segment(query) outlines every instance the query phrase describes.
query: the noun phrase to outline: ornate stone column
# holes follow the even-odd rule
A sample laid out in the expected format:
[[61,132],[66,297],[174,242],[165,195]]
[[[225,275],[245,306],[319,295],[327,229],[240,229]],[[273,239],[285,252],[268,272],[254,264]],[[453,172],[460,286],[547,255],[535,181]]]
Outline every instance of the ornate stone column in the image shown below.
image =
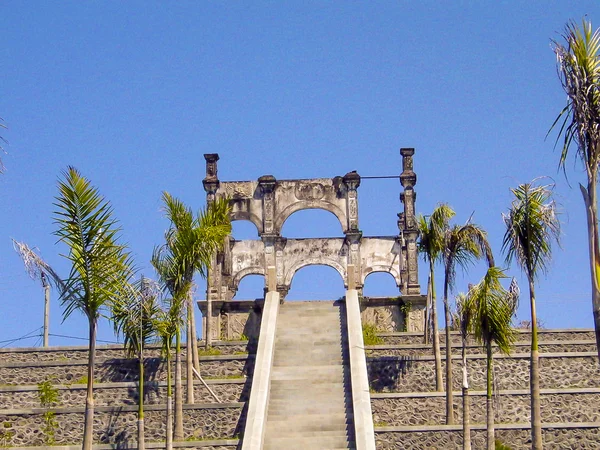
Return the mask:
[[[213,254],[207,276],[207,312],[203,329],[205,340],[205,344],[208,348],[211,344],[213,337],[218,336],[215,331],[218,333],[219,328],[218,323],[218,315],[213,318],[212,301],[221,299],[222,286],[221,273],[221,267],[218,261],[217,254]],[[203,185],[207,195],[207,206],[216,200],[216,193],[220,184],[217,173],[217,162],[219,159],[219,154],[204,154],[206,165],[206,176],[203,181]]]
[[[278,265],[282,265],[283,261],[278,261],[276,254],[276,250],[275,246],[279,230],[275,230],[275,195],[276,179],[271,175],[265,175],[258,178],[260,192],[262,196],[263,228],[261,235],[264,244],[265,258],[265,296],[269,286],[277,286],[277,280],[270,280],[281,270]],[[275,268],[275,270],[266,270],[269,268]]]
[[[347,217],[346,245],[348,246],[347,269],[345,284],[348,289],[356,289],[362,292],[361,276],[360,243],[362,234],[358,226],[358,207],[357,190],[360,185],[361,178],[358,172],[354,171],[346,174],[343,178],[343,182],[346,189]],[[350,288],[350,284],[355,285]]]
[[416,194],[414,190],[414,186],[417,182],[417,178],[413,168],[413,162],[414,148],[402,148],[400,151],[402,158],[403,170],[400,176],[400,182],[404,189],[400,196],[400,199],[404,205],[404,210],[403,214],[399,214],[399,223],[401,234],[405,243],[406,253],[406,265],[405,270],[407,275],[406,286],[406,292],[403,292],[404,295],[416,295],[420,294],[420,288],[418,278],[418,252],[417,247],[418,229],[415,216],[415,208]]

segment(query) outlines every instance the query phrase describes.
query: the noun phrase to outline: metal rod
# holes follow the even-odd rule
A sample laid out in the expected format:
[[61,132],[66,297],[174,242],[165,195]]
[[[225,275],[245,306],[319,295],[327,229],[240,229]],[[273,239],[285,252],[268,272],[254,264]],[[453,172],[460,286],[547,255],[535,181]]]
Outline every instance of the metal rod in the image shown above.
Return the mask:
[[208,390],[213,397],[215,398],[218,403],[222,403],[215,393],[213,391],[206,383],[195,368],[192,365],[192,369],[194,373]]

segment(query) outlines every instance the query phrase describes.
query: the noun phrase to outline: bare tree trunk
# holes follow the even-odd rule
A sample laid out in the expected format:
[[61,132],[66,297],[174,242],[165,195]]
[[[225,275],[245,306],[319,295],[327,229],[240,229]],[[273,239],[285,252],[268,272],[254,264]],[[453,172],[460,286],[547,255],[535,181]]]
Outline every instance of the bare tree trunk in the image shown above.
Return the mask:
[[584,200],[586,211],[588,230],[588,236],[590,263],[592,298],[593,314],[598,356],[600,364],[600,254],[598,224],[598,217],[596,193],[596,180],[593,176],[588,182],[588,186],[587,191],[580,183],[580,188]]
[[176,336],[176,351],[175,374],[175,419],[174,440],[177,441],[183,440],[183,401],[182,384],[181,349],[181,331],[178,329]]
[[430,261],[430,272],[432,300],[431,318],[432,322],[433,343],[433,347],[435,363],[436,391],[441,392],[443,388],[441,361],[441,355],[439,339],[439,333],[437,315],[437,310],[434,277],[433,261]]
[[186,389],[187,393],[186,398],[186,403],[190,404],[194,404],[193,369],[193,347],[191,341],[192,341],[191,324],[190,310],[189,305],[190,307],[189,297],[188,299],[188,310],[186,332]]
[[210,299],[210,295],[207,295],[207,308],[206,327],[205,348],[207,349],[211,347],[212,343],[212,300]]
[[167,412],[166,435],[166,450],[172,450],[173,446],[173,415],[172,388],[171,369],[170,348],[167,348]]
[[429,276],[427,284],[427,293],[426,302],[425,315],[424,338],[424,344],[430,344],[430,322],[431,298],[431,276]]
[[41,276],[45,294],[44,322],[43,337],[43,347],[49,347],[49,325],[50,303],[50,285],[46,279],[46,275],[42,272]]
[[463,381],[462,385],[463,415],[463,450],[471,450],[470,416],[470,404],[468,380],[467,363],[467,341],[466,337],[463,337],[462,344],[462,363]]
[[139,386],[138,413],[138,450],[144,450],[145,446],[144,414],[144,365],[143,354],[140,350],[139,357],[139,378],[138,382]]
[[455,423],[454,420],[453,391],[452,362],[452,349],[450,333],[450,321],[451,323],[450,311],[448,301],[448,278],[449,276],[446,269],[445,273],[444,288],[444,296],[445,334],[446,368],[446,424],[450,425]]
[[486,399],[487,413],[487,450],[495,450],[495,441],[494,418],[494,411],[492,393],[492,370],[493,364],[492,343],[490,341],[486,343],[487,353],[487,395]]
[[89,343],[87,381],[87,390],[85,411],[84,424],[84,429],[83,450],[92,450],[93,441],[94,404],[93,391],[95,361],[96,341],[97,323],[95,318],[89,318]]
[[532,279],[529,279],[530,300],[532,329],[531,334],[531,350],[530,373],[531,414],[532,450],[542,450],[543,446],[541,420],[539,369],[539,357],[538,336],[534,284]]
[[192,349],[193,363],[193,367],[199,372],[200,368],[199,366],[198,343],[197,331],[196,328],[194,304],[193,298],[193,294],[190,290],[189,298],[190,318],[190,322],[191,326],[190,331],[192,339]]

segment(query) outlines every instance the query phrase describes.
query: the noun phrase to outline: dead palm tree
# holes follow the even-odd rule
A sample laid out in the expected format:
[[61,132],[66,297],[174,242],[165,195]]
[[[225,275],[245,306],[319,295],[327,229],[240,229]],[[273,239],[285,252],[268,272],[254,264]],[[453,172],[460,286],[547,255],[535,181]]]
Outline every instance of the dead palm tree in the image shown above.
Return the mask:
[[68,248],[67,258],[71,264],[70,276],[63,282],[65,286],[61,293],[61,303],[65,307],[63,315],[65,319],[78,309],[87,317],[89,325],[89,345],[83,449],[88,450],[92,448],[94,405],[93,392],[97,323],[103,309],[123,295],[128,295],[130,278],[133,274],[132,263],[126,247],[118,243],[120,227],[112,215],[112,207],[76,169],[69,167],[58,184],[59,194],[56,198],[54,218],[58,228],[55,233]]
[[565,45],[554,41],[554,48],[557,58],[558,76],[567,95],[567,103],[558,116],[550,130],[562,119],[562,123],[557,141],[562,134],[564,138],[560,160],[560,166],[564,169],[569,150],[573,141],[577,147],[576,156],[583,164],[587,178],[587,186],[579,185],[584,200],[587,218],[593,312],[598,355],[600,359],[600,246],[598,228],[597,184],[598,178],[598,167],[600,163],[600,30],[593,31],[591,22],[583,19],[581,29],[573,22],[568,22],[563,35]]
[[[191,288],[193,284],[193,276],[197,272],[205,276],[213,254],[222,248],[225,238],[231,231],[228,200],[223,199],[213,202],[195,217],[190,209],[179,200],[164,191],[163,200],[166,215],[170,222],[170,227],[165,234],[165,244],[154,249],[152,262],[165,288],[176,302],[185,302],[189,316],[187,320],[189,324],[194,323],[191,296]],[[174,440],[183,440],[183,402],[181,380],[181,328],[175,334],[176,345],[175,392],[175,425]],[[188,367],[188,401],[193,401],[193,382],[191,366],[193,357],[190,346],[196,339],[195,332],[188,332],[188,351],[187,361]]]
[[486,257],[490,267],[494,265],[493,256],[487,238],[487,234],[483,229],[476,225],[469,222],[462,226],[456,225],[446,230],[443,242],[444,284],[444,298],[446,357],[446,424],[454,424],[453,387],[452,364],[452,345],[450,335],[451,314],[448,295],[454,286],[457,265],[464,269],[476,259]]
[[502,287],[501,280],[507,277],[500,268],[494,266],[489,268],[481,282],[473,287],[469,292],[473,306],[473,332],[476,339],[485,346],[487,359],[487,450],[494,450],[495,446],[494,431],[494,412],[492,394],[493,361],[492,344],[496,344],[501,352],[509,354],[516,337],[516,333],[511,324],[517,305],[517,298]]
[[551,199],[552,192],[550,186],[537,186],[532,183],[520,184],[516,189],[511,189],[514,198],[511,206],[503,218],[507,228],[503,240],[503,249],[506,253],[506,261],[509,265],[514,259],[527,276],[529,285],[531,316],[531,351],[530,376],[532,439],[532,448],[536,450],[542,450],[542,437],[540,403],[539,368],[539,354],[537,330],[537,322],[535,298],[535,279],[542,273],[547,272],[547,266],[551,259],[552,241],[559,243],[560,223],[557,217],[555,203]]
[[150,279],[142,276],[139,281],[133,284],[129,296],[124,296],[114,302],[111,308],[111,315],[117,335],[123,334],[124,340],[124,346],[128,356],[138,358],[139,377],[138,382],[139,387],[138,398],[138,450],[143,450],[145,446],[144,407],[144,357],[143,353],[145,345],[151,342],[156,336],[155,320],[159,312],[157,300],[159,289],[157,283]]
[[37,254],[34,249],[30,248],[26,243],[17,241],[13,239],[13,247],[23,261],[26,271],[33,280],[40,280],[41,284],[44,289],[44,295],[45,299],[44,306],[43,347],[48,347],[49,343],[49,327],[50,305],[50,289],[52,284],[60,291],[64,290],[65,286],[63,281],[59,275],[54,271],[52,267]]
[[431,311],[432,336],[435,365],[436,391],[442,391],[443,387],[441,363],[441,356],[439,340],[439,331],[437,317],[436,295],[434,279],[434,269],[435,263],[440,261],[442,257],[444,238],[445,233],[449,226],[450,219],[456,214],[448,204],[440,204],[434,210],[431,215],[427,217],[420,215],[417,220],[420,235],[418,244],[419,250],[423,257],[429,264],[429,276],[431,295],[427,298],[431,303],[427,305],[427,309]]

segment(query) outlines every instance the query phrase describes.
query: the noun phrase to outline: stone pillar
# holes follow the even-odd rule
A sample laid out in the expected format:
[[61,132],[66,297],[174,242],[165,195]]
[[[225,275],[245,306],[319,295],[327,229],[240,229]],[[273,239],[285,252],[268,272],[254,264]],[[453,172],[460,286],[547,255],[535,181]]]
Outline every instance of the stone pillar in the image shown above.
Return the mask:
[[417,182],[417,178],[413,168],[413,162],[414,148],[401,148],[403,170],[400,176],[400,182],[404,189],[400,196],[400,199],[404,205],[404,211],[402,215],[399,215],[401,230],[401,234],[405,242],[406,254],[406,261],[407,287],[404,295],[420,294],[420,288],[418,278],[418,252],[417,247],[418,229],[415,214],[415,208],[416,194],[414,190],[414,186]]
[[280,231],[274,229],[275,196],[274,192],[276,184],[276,179],[271,175],[265,175],[258,179],[260,189],[262,194],[263,206],[263,235],[278,235]]
[[[346,244],[348,248],[347,263],[347,270],[345,283],[347,289],[353,289],[362,290],[361,278],[360,243],[362,235],[358,227],[358,207],[357,190],[360,185],[360,177],[358,173],[354,171],[346,174],[343,178],[343,182],[346,189],[347,219]],[[351,288],[349,283],[354,284]]]
[[[213,336],[219,336],[214,333],[219,331],[218,324],[218,317],[213,317],[212,302],[220,300],[222,291],[221,268],[217,260],[217,255],[213,254],[211,258],[211,263],[208,269],[207,280],[207,309],[205,325],[203,329],[206,347],[210,347]],[[207,206],[215,201],[217,191],[220,185],[217,173],[217,162],[219,159],[219,154],[204,154],[206,165],[206,176],[203,181],[203,185],[207,195]]]

